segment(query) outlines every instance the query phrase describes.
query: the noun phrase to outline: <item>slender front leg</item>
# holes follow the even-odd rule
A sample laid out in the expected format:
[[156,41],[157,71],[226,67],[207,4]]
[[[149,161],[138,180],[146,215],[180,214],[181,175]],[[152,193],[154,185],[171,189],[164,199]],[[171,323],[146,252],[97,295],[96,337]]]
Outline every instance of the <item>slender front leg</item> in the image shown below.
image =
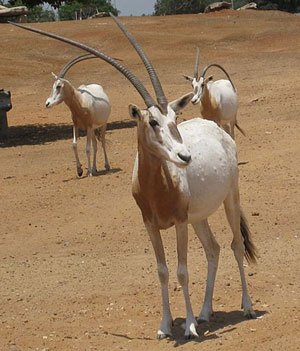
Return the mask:
[[199,320],[208,321],[213,312],[212,300],[215,281],[219,258],[220,247],[216,241],[211,231],[207,219],[197,223],[193,223],[194,230],[200,241],[205,251],[206,256],[208,264],[207,276],[205,296],[203,306],[200,313],[198,318]]
[[87,131],[86,152],[87,159],[88,165],[88,175],[91,176],[92,176],[92,170],[90,157],[91,151],[91,146],[93,130],[90,128],[88,128]]
[[185,301],[186,309],[186,320],[185,337],[190,338],[194,336],[199,337],[196,330],[197,322],[195,318],[193,313],[189,295],[189,290],[188,286],[189,280],[187,266],[187,257],[188,235],[188,231],[187,222],[183,222],[185,223],[176,224],[177,247],[178,261],[178,265],[177,274],[179,283],[182,287]]
[[93,164],[92,173],[93,175],[97,175],[97,167],[96,163],[97,151],[97,141],[94,131],[92,134],[93,153]]
[[157,335],[158,339],[162,339],[172,335],[171,329],[173,321],[170,309],[169,298],[168,286],[169,280],[169,274],[166,262],[164,250],[160,232],[157,226],[150,223],[144,223],[150,237],[156,257],[158,274],[161,286],[163,312],[162,319]]
[[108,172],[110,170],[110,166],[107,155],[106,150],[106,143],[105,139],[106,129],[107,125],[105,123],[105,125],[101,127],[101,141],[104,155],[105,161],[105,168]]
[[74,126],[73,127],[73,139],[72,146],[74,153],[76,161],[77,171],[78,176],[81,177],[83,173],[82,166],[79,160],[77,145],[78,133],[78,128]]

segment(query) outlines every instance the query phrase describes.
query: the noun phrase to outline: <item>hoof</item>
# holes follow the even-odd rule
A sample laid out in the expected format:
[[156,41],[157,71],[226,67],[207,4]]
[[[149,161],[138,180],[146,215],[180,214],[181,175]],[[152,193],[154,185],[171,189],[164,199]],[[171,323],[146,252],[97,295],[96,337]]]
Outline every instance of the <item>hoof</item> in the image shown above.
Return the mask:
[[198,333],[197,335],[191,334],[187,335],[184,336],[185,340],[193,340],[199,337]]
[[165,333],[160,330],[159,330],[157,334],[157,339],[160,340],[166,339],[168,338],[172,338],[172,336],[171,332],[169,333]]
[[77,174],[80,178],[82,176],[83,172],[83,170],[81,169],[77,169]]
[[252,310],[253,311],[248,311],[244,312],[244,316],[248,319],[255,319],[257,318],[256,313]]
[[187,327],[186,325],[185,335],[185,339],[187,340],[191,340],[197,338],[199,338],[199,336],[196,330],[197,323],[195,319],[194,322],[190,323],[189,322]]

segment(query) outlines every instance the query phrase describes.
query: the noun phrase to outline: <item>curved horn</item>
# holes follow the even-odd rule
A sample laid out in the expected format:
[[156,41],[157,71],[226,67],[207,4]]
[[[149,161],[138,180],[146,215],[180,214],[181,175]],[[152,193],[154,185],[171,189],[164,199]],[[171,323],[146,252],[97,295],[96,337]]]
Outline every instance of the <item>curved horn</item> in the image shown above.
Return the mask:
[[163,91],[160,81],[154,68],[144,51],[133,36],[119,20],[117,17],[115,17],[111,12],[110,15],[114,21],[118,26],[130,42],[135,49],[142,60],[147,70],[153,86],[157,99],[158,104],[161,106],[165,113],[167,111],[167,107],[168,103],[167,99]]
[[60,78],[64,78],[64,77],[71,67],[77,63],[85,60],[97,58],[97,57],[88,53],[89,54],[85,54],[77,56],[66,63],[59,73],[58,76]]
[[19,24],[18,23],[8,22],[9,23],[20,28],[40,34],[69,44],[73,46],[77,47],[90,53],[96,56],[105,61],[111,65],[124,75],[131,83],[136,89],[143,99],[147,107],[155,106],[156,104],[154,100],[148,92],[140,80],[132,73],[125,67],[119,63],[109,56],[97,50],[86,45],[70,39],[48,32]]
[[196,59],[195,63],[194,72],[194,77],[198,82],[199,74],[199,47],[197,47]]
[[224,72],[231,84],[234,90],[235,91],[236,91],[235,87],[229,75],[225,69],[221,66],[218,64],[212,64],[208,65],[204,68],[202,72],[201,77],[204,77],[206,73],[209,68],[214,66],[215,67],[219,68],[220,69]]

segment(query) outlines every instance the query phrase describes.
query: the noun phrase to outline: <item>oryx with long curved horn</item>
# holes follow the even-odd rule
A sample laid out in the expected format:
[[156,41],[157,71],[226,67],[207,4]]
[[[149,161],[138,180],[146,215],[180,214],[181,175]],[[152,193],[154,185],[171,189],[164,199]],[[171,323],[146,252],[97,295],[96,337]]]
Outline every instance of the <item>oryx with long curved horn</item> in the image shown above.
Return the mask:
[[[108,171],[110,167],[106,151],[105,135],[107,124],[111,109],[110,101],[103,89],[101,85],[97,84],[81,85],[76,89],[69,81],[64,78],[68,71],[76,64],[82,61],[96,58],[96,56],[88,54],[77,56],[65,64],[57,76],[53,74],[55,81],[52,88],[51,94],[46,101],[46,107],[50,108],[63,102],[67,105],[70,110],[73,123],[73,142],[72,144],[76,162],[78,177],[84,173],[78,156],[77,143],[79,128],[87,132],[86,151],[88,166],[88,175],[92,176],[97,174],[96,160],[97,154],[97,138],[101,142],[103,150],[105,162],[105,169]],[[90,158],[91,154],[91,143],[93,146],[93,164],[92,166]]]
[[[194,96],[191,101],[194,105],[200,103],[200,109],[202,116],[206,119],[213,120],[221,126],[234,138],[234,126],[236,126],[244,136],[245,134],[242,128],[238,125],[237,120],[238,101],[236,89],[228,73],[221,65],[213,63],[204,68],[200,76],[199,75],[199,48],[197,48],[196,59],[194,71],[194,77],[184,75],[185,78],[191,82],[194,92]],[[221,79],[214,82],[212,75],[207,78],[205,76],[207,72],[212,67],[216,67],[220,69],[224,72],[228,79]]]
[[168,284],[169,276],[160,230],[175,225],[177,239],[178,261],[177,276],[183,291],[186,308],[185,336],[189,338],[198,335],[196,330],[197,322],[194,316],[189,295],[187,261],[188,223],[192,224],[196,233],[203,245],[208,261],[207,285],[204,302],[199,318],[208,321],[212,312],[212,298],[220,248],[211,231],[207,219],[223,203],[233,234],[232,248],[239,267],[242,285],[242,303],[245,315],[253,319],[255,315],[247,289],[243,263],[244,254],[249,261],[255,261],[256,254],[245,218],[240,210],[238,179],[238,169],[235,143],[232,138],[213,122],[197,118],[176,125],[176,112],[183,108],[192,98],[193,93],[188,94],[172,102],[168,103],[156,73],[148,58],[129,32],[117,19],[113,17],[142,58],[149,73],[156,95],[157,103],[151,96],[138,78],[123,66],[104,54],[87,46],[59,36],[31,28],[22,27],[60,40],[81,48],[101,58],[119,70],[133,85],[143,98],[147,108],[142,110],[135,105],[130,105],[129,110],[130,114],[137,122],[138,149],[132,179],[132,189],[133,195],[141,211],[143,219],[155,252],[162,294],[163,315],[158,334],[159,339],[172,334],[172,316],[169,304]]

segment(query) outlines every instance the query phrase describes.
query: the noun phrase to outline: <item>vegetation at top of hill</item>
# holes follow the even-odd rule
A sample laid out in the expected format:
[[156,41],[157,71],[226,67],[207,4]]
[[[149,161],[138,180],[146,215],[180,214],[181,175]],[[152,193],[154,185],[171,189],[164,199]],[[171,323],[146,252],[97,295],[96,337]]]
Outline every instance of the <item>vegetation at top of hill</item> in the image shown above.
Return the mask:
[[[110,0],[68,0],[64,1],[56,0],[49,0],[45,1],[41,0],[9,0],[7,4],[5,2],[5,6],[11,7],[12,6],[27,6],[29,10],[28,17],[28,22],[37,22],[54,21],[56,18],[56,13],[51,9],[45,9],[43,6],[44,3],[47,3],[57,10],[58,16],[60,20],[85,19],[96,14],[100,12],[111,12],[116,15],[119,14],[117,10],[112,4]],[[0,0],[0,5],[4,4],[4,0]]]
[[[111,0],[49,0],[45,1],[41,0],[0,0],[0,5],[4,5],[8,7],[21,6],[27,6],[29,10],[27,17],[28,22],[40,22],[55,21],[56,19],[63,20],[85,19],[96,15],[100,13],[112,12],[113,14],[118,15],[118,10],[113,5]],[[204,12],[205,7],[219,0],[156,0],[153,14],[158,16],[163,15],[188,14],[199,13]],[[234,10],[251,2],[255,2],[258,9],[265,10],[279,10],[291,12],[300,12],[300,0],[224,0],[231,3]],[[50,5],[49,9],[45,7],[45,3]]]
[[[156,0],[154,8],[154,15],[163,15],[182,14],[199,13],[204,11],[205,7],[214,2],[219,0]],[[300,0],[236,0],[226,0],[232,3],[234,9],[236,9],[251,2],[257,3],[258,9],[269,10],[281,10],[291,12],[300,12]]]

